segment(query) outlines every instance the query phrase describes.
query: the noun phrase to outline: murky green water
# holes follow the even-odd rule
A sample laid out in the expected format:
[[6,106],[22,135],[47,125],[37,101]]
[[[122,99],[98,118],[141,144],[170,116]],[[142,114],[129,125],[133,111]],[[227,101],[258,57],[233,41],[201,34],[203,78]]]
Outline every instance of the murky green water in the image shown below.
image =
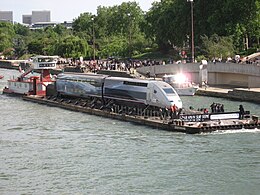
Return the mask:
[[[6,195],[19,194],[128,194],[241,194],[259,194],[260,188],[260,130],[237,130],[198,135],[189,135],[164,131],[95,116],[70,111],[27,102],[17,98],[0,95],[0,107],[1,111],[0,124],[0,194]],[[236,111],[241,103],[222,99],[195,96],[182,98],[185,106],[202,107],[207,107],[213,102],[222,102],[227,110]],[[255,114],[260,115],[260,105],[242,102],[245,108]],[[15,71],[0,69],[0,74],[6,74],[5,78],[0,81],[0,88],[4,87],[9,76],[15,74]]]

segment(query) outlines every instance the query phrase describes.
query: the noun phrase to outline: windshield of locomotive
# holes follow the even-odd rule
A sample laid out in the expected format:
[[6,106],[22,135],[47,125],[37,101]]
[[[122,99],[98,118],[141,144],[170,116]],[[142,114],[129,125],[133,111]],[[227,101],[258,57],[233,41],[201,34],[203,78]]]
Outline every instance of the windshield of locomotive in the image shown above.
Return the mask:
[[163,88],[164,92],[168,95],[175,95],[175,91],[171,88]]

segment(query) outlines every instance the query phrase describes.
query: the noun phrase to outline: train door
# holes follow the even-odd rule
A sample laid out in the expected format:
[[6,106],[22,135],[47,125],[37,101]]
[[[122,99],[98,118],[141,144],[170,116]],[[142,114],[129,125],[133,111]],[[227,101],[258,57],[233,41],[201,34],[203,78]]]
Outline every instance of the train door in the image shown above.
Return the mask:
[[148,92],[147,93],[147,104],[154,105],[156,105],[157,100],[156,95],[157,91],[156,86],[151,83],[149,83],[147,87]]

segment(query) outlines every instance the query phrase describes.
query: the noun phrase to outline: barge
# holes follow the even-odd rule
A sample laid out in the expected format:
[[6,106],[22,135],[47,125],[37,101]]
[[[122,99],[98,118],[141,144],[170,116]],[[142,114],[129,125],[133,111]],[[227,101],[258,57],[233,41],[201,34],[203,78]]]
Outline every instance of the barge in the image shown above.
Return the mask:
[[183,133],[192,134],[208,133],[221,130],[230,130],[253,129],[260,129],[260,122],[257,116],[251,115],[247,112],[242,119],[240,113],[238,112],[214,113],[210,114],[181,114],[178,119],[162,118],[161,112],[152,112],[148,113],[143,110],[139,110],[133,115],[126,107],[118,105],[114,105],[109,109],[105,109],[101,107],[92,106],[87,104],[84,100],[80,99],[65,99],[49,96],[46,97],[42,96],[32,95],[23,96],[24,100],[45,105],[58,107],[74,111],[96,115],[98,116],[110,118],[142,125],[148,126],[153,128],[165,130],[173,132],[179,132]]

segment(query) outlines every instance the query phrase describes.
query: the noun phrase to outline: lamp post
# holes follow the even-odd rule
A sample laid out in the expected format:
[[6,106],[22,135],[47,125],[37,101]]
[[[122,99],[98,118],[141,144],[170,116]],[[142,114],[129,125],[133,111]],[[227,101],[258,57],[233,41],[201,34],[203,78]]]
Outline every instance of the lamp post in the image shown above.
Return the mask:
[[129,57],[131,58],[132,57],[131,52],[132,54],[132,39],[131,41],[132,37],[131,38],[132,34],[131,36],[132,31],[131,33],[132,28],[131,30],[132,26],[132,22],[131,13],[126,14],[128,15],[129,19]]
[[92,28],[93,34],[93,59],[95,62],[95,57],[96,53],[95,48],[95,34],[94,21],[94,15],[91,19],[93,23],[93,30]]
[[192,52],[191,50],[192,56],[192,62],[194,63],[195,60],[194,55],[195,51],[194,50],[194,25],[193,10],[193,0],[187,0],[187,2],[191,2],[191,39],[192,37],[191,44],[191,48]]

